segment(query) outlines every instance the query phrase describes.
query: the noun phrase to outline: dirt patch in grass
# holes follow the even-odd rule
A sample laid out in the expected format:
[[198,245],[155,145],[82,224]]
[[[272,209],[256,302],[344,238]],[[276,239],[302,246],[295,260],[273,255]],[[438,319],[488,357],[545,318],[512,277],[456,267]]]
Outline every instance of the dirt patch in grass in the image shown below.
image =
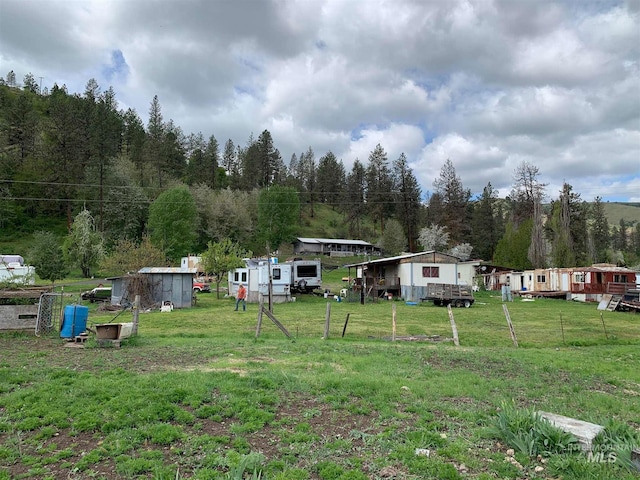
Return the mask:
[[[153,451],[162,458],[162,465],[176,467],[181,478],[192,478],[200,461],[185,454],[194,450],[192,439],[205,435],[229,438],[229,444],[220,446],[219,455],[224,456],[231,448],[239,451],[236,443],[239,439],[247,451],[263,454],[267,462],[287,457],[289,466],[307,470],[311,480],[320,478],[313,472],[313,462],[319,457],[300,453],[300,449],[305,448],[312,452],[337,450],[337,457],[362,458],[363,464],[370,460],[370,453],[365,444],[367,436],[379,433],[381,429],[377,413],[362,414],[350,412],[346,405],[333,406],[311,395],[295,393],[280,399],[273,419],[260,428],[246,433],[234,433],[234,429],[242,425],[235,417],[225,418],[218,421],[208,418],[196,418],[192,424],[173,424],[184,432],[184,437],[168,445],[146,444],[134,447],[124,454],[135,458]],[[10,371],[33,370],[34,365],[40,365],[43,371],[59,368],[72,371],[96,373],[119,368],[141,374],[165,371],[232,371],[240,376],[249,372],[241,367],[252,362],[274,362],[273,358],[262,356],[248,357],[238,361],[237,368],[227,355],[216,356],[206,348],[183,347],[152,349],[147,346],[112,348],[66,348],[66,341],[55,338],[0,337],[0,351],[11,351],[15,354],[3,356],[0,367]],[[4,456],[2,463],[10,478],[62,478],[69,479],[92,478],[114,479],[131,478],[126,474],[118,473],[118,458],[98,455],[96,459],[87,462],[86,457],[104,451],[106,434],[99,431],[78,433],[71,428],[61,428],[45,438],[38,439],[41,429],[23,432],[11,431],[0,433],[0,447],[14,451],[13,456]],[[231,363],[230,367],[212,368],[212,363],[220,360]],[[154,472],[141,472],[135,478],[155,478]],[[217,470],[224,472],[227,467],[219,466]],[[180,406],[187,411],[192,411],[188,406]],[[408,420],[405,428],[411,428]],[[86,467],[77,469],[82,463]]]
[[[192,464],[194,459],[185,457],[183,453],[189,449],[189,438],[205,435],[230,438],[230,445],[222,445],[220,453],[224,455],[237,438],[243,438],[251,452],[262,453],[267,462],[279,459],[284,455],[296,457],[296,467],[309,470],[311,479],[319,479],[309,469],[312,458],[300,455],[292,447],[294,442],[286,439],[295,434],[301,424],[305,425],[304,432],[311,438],[310,443],[315,450],[323,449],[332,442],[343,440],[349,442],[349,451],[341,453],[356,456],[365,449],[365,435],[374,435],[380,431],[376,414],[368,415],[352,414],[345,410],[333,408],[312,397],[301,395],[293,395],[286,399],[278,409],[274,420],[257,431],[238,435],[231,432],[236,422],[234,418],[216,422],[210,419],[198,419],[194,425],[182,426],[187,437],[170,445],[145,445],[126,453],[133,457],[152,450],[162,453],[164,465],[175,465],[179,470],[180,478],[191,478],[194,472]],[[60,430],[46,440],[35,441],[36,432],[21,432],[0,434],[0,444],[18,450],[22,459],[50,457],[52,459],[61,452],[69,452],[62,459],[48,461],[35,472],[29,464],[17,459],[6,463],[4,467],[12,478],[22,477],[35,478],[49,477],[70,479],[96,477],[106,479],[117,479],[126,478],[116,472],[116,459],[104,458],[90,464],[86,469],[78,470],[77,465],[87,454],[100,450],[105,438],[102,433],[75,432],[69,428]],[[154,478],[153,473],[136,475],[136,478]],[[219,471],[227,471],[225,467],[219,467]]]

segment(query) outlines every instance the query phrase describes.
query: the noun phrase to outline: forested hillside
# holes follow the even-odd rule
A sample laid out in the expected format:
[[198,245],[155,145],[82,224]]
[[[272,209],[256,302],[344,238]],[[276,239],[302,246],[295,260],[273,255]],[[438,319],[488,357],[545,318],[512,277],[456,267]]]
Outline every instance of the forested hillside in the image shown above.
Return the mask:
[[605,210],[611,207],[597,198],[589,204],[567,183],[557,200],[547,204],[545,186],[538,181],[538,167],[523,162],[515,169],[513,187],[507,198],[499,198],[490,182],[476,199],[462,184],[451,160],[446,161],[428,196],[422,191],[404,155],[391,160],[379,144],[366,160],[347,159],[350,169],[331,152],[316,152],[301,139],[300,153],[283,160],[269,131],[265,130],[255,139],[251,134],[244,145],[196,132],[185,132],[170,119],[164,119],[158,97],[152,99],[144,120],[137,111],[119,109],[116,93],[110,88],[103,90],[92,78],[81,95],[67,92],[65,87],[54,85],[51,91],[40,92],[33,76],[27,75],[21,88],[15,87],[15,78],[8,77],[0,81],[0,249],[43,230],[52,233],[62,246],[80,217],[100,245],[94,264],[112,254],[126,242],[138,246],[145,238],[174,265],[181,256],[204,251],[209,243],[228,239],[254,252],[264,253],[267,219],[260,219],[262,192],[277,187],[294,193],[296,198],[279,207],[296,214],[287,235],[357,238],[381,244],[387,254],[435,248],[452,251],[463,258],[478,258],[517,268],[584,265],[603,261],[634,265],[640,256],[640,234],[638,218],[620,218],[613,225]]

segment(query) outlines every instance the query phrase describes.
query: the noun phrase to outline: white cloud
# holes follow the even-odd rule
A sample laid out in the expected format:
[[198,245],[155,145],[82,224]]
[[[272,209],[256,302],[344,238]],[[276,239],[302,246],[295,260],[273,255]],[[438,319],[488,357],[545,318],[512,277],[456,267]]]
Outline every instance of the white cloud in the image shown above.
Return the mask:
[[[379,142],[392,162],[404,151],[425,191],[430,191],[444,161],[450,157],[465,186],[479,194],[488,181],[504,195],[509,191],[515,166],[523,160],[538,165],[551,197],[567,180],[586,200],[598,195],[637,200],[640,174],[640,10],[637,1],[603,3],[562,1],[462,0],[427,2],[420,0],[332,0],[194,1],[2,0],[0,4],[0,76],[13,69],[19,83],[29,71],[46,86],[66,84],[70,91],[82,93],[88,80],[94,76],[104,91],[112,83],[121,106],[135,108],[145,124],[151,99],[158,94],[165,120],[171,119],[187,133],[202,131],[207,139],[213,133],[221,146],[230,138],[239,145],[268,128],[285,162],[311,146],[319,158],[331,149],[349,169],[356,157],[365,162]],[[121,52],[122,59],[114,62],[113,52]]]

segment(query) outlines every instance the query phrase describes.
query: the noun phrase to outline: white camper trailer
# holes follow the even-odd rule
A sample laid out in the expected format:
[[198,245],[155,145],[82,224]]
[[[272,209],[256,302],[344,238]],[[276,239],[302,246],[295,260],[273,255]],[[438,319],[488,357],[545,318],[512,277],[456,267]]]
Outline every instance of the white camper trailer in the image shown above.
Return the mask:
[[265,260],[259,260],[245,259],[247,266],[242,268],[237,268],[229,272],[228,280],[229,292],[229,296],[235,296],[239,286],[242,282],[247,288],[247,303],[258,303],[261,297],[267,297],[269,293],[269,273],[271,273],[272,279],[272,290],[273,300],[275,303],[291,301],[291,275],[292,269],[290,264],[278,264],[274,263],[270,264]]
[[0,257],[0,282],[6,282],[25,285],[35,285],[35,267],[26,265],[24,265],[24,259],[19,255],[14,255],[2,254]]

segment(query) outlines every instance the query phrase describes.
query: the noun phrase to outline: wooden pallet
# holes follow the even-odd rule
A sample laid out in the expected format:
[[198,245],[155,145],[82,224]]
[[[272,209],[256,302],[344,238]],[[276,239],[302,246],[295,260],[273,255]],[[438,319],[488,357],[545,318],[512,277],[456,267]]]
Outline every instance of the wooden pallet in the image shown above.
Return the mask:
[[615,311],[622,299],[622,296],[618,295],[612,295],[611,299],[610,299],[606,309],[608,311]]

